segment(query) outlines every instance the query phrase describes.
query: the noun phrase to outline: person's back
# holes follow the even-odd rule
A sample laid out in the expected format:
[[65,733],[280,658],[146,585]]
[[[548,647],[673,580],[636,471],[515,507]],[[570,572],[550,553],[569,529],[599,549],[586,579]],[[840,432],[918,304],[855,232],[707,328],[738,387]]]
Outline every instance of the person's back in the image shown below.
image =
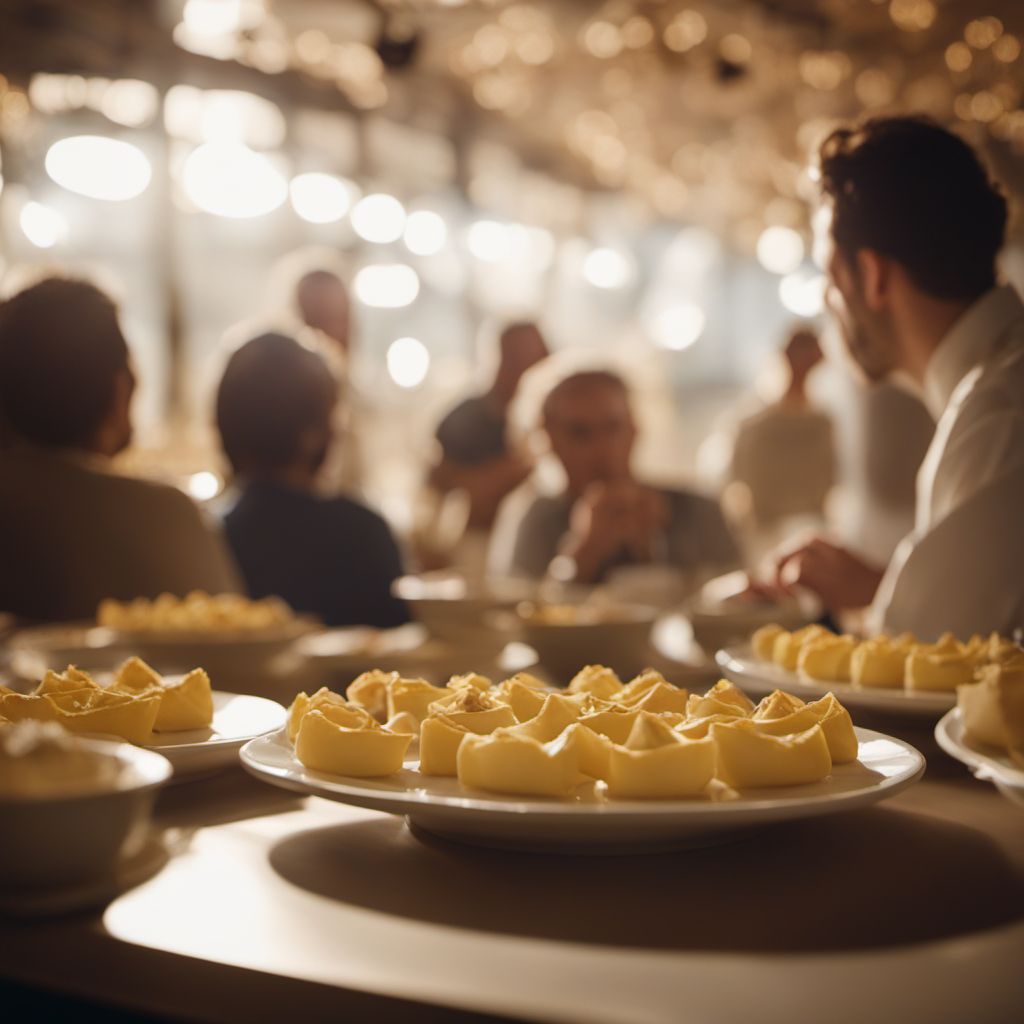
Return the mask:
[[0,608],[30,620],[74,620],[92,618],[101,599],[152,598],[165,591],[182,597],[194,588],[216,594],[236,589],[238,582],[220,539],[205,525],[190,498],[172,487],[117,475],[83,457],[22,446],[0,454]]
[[399,551],[384,520],[362,504],[344,496],[326,497],[267,482],[249,483],[225,517],[225,531],[252,597],[282,596],[294,610],[317,615],[327,626],[366,625],[381,627],[397,626],[409,620],[405,605],[390,594],[390,584],[403,573]]
[[337,397],[337,384],[322,357],[282,334],[264,334],[247,342],[231,356],[218,390],[217,419],[222,445],[235,473],[239,496],[224,518],[226,534],[252,597],[280,596],[296,611],[314,615],[329,625],[395,626],[409,620],[404,604],[390,595],[390,585],[402,572],[400,552],[383,518],[346,496],[323,496],[317,492],[317,478],[332,445],[332,415]]
[[127,350],[112,302],[86,282],[50,278],[22,291],[0,306],[0,410],[10,442],[0,453],[0,609],[30,620],[88,619],[102,598],[128,599],[168,592],[182,596],[193,589],[221,592],[236,589],[236,577],[222,540],[205,526],[199,512],[185,495],[170,487],[119,476],[110,471],[108,459],[126,446],[131,436],[130,406],[134,385]]
[[808,380],[823,356],[817,337],[809,328],[801,326],[792,332],[783,350],[788,379],[785,391],[778,400],[743,420],[736,431],[730,477],[748,488],[753,519],[758,526],[769,526],[791,517],[809,516],[823,519],[826,499],[836,480],[836,459],[831,418],[813,405],[808,392]]
[[789,517],[809,515],[823,517],[826,499],[835,481],[836,463],[831,419],[826,413],[810,408],[794,408],[775,403],[741,422],[737,432],[732,461],[732,477],[749,487],[752,514],[759,524],[770,524]]

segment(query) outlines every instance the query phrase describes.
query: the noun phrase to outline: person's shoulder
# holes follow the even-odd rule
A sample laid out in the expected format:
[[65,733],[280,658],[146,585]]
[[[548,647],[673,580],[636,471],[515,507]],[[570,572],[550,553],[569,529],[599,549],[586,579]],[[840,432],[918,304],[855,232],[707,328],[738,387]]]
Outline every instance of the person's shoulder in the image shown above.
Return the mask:
[[313,499],[324,512],[333,519],[350,524],[355,527],[378,528],[390,530],[384,517],[378,512],[357,498],[346,494],[337,494],[326,497],[314,497]]
[[966,385],[960,408],[981,414],[991,414],[1006,415],[1024,422],[1024,402],[1021,397],[1024,393],[1024,328],[1021,333],[1008,345],[996,353],[984,363],[976,367],[968,380],[960,383]]
[[675,488],[658,488],[659,493],[665,498],[671,508],[680,514],[693,515],[713,515],[717,517],[722,514],[719,500],[715,497],[694,488],[677,487]]
[[160,513],[182,519],[200,520],[199,508],[188,495],[173,485],[115,472],[95,471],[99,486],[107,490],[112,500],[117,500],[127,506],[137,506],[151,513]]

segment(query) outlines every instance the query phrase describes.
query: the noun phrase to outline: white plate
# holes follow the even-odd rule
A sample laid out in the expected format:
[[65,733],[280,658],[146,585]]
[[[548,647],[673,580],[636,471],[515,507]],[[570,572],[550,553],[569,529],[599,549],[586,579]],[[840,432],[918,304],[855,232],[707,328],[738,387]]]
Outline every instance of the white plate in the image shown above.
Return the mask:
[[283,730],[252,741],[241,750],[241,763],[250,773],[272,784],[349,804],[406,816],[411,826],[457,840],[504,847],[602,853],[703,845],[734,837],[737,832],[787,820],[822,815],[864,806],[890,797],[920,778],[926,762],[917,750],[900,739],[857,728],[860,762],[836,766],[829,780],[811,785],[746,791],[733,800],[635,801],[602,799],[592,784],[581,787],[575,796],[564,800],[493,795],[465,789],[455,779],[421,776],[415,769],[416,759],[407,759],[404,771],[376,780],[327,775],[308,770],[297,760]]
[[939,746],[950,756],[968,766],[977,779],[994,783],[1002,793],[1015,802],[1024,805],[1024,769],[1015,764],[1008,754],[995,748],[976,742],[966,736],[962,717],[959,708],[952,708],[936,725],[934,734]]
[[755,695],[764,695],[778,688],[801,697],[818,698],[831,691],[848,708],[933,719],[955,705],[956,695],[952,692],[911,690],[894,688],[859,687],[847,682],[811,681],[771,663],[753,657],[749,643],[718,650],[714,659],[726,677]]
[[213,691],[214,715],[211,728],[176,732],[154,733],[155,742],[145,745],[167,758],[173,766],[176,778],[231,766],[237,762],[238,752],[244,744],[256,737],[280,729],[285,722],[287,713],[284,707],[274,701],[260,697]]

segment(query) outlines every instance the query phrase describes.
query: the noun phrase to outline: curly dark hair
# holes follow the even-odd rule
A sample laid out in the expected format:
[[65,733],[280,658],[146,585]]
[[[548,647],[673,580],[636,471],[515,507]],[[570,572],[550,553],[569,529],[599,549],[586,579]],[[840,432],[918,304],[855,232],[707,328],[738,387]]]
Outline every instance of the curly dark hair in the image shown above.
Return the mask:
[[926,117],[873,117],[854,127],[837,129],[823,142],[819,153],[822,191],[833,203],[832,236],[839,250],[850,259],[859,248],[873,249],[900,262],[918,289],[944,300],[975,299],[996,283],[995,261],[1004,239],[1008,208],[1003,194],[989,176],[976,151],[961,138]]

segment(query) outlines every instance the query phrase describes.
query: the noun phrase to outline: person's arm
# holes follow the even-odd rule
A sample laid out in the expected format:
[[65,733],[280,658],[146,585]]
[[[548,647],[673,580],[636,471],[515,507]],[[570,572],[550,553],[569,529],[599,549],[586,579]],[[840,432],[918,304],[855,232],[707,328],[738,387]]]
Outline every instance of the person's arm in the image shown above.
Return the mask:
[[870,565],[848,551],[819,536],[782,554],[776,562],[773,585],[787,593],[798,587],[804,587],[817,595],[830,613],[863,608],[871,604],[883,576],[882,570]]
[[558,542],[558,554],[548,567],[548,574],[562,582],[589,584],[597,581],[606,565],[621,551],[628,549],[636,560],[644,560],[650,557],[652,545],[652,532],[657,515],[658,505],[652,505],[648,521],[648,510],[639,488],[633,481],[619,481],[612,483],[598,483],[591,486],[575,503],[572,509],[569,530]]

